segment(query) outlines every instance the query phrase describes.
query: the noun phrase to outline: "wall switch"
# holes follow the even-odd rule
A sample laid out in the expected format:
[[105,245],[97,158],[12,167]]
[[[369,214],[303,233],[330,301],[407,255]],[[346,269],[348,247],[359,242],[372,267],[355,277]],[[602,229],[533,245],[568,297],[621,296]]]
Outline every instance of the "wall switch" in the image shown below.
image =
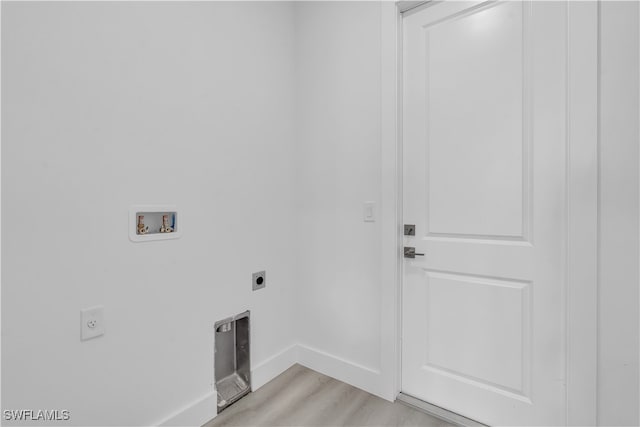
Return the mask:
[[266,272],[264,271],[259,271],[261,272],[253,273],[252,278],[252,290],[255,291],[263,288],[266,287]]
[[369,201],[363,203],[363,220],[366,222],[374,222],[375,220],[375,202]]
[[81,340],[83,341],[103,335],[105,333],[104,316],[104,309],[102,305],[81,310]]

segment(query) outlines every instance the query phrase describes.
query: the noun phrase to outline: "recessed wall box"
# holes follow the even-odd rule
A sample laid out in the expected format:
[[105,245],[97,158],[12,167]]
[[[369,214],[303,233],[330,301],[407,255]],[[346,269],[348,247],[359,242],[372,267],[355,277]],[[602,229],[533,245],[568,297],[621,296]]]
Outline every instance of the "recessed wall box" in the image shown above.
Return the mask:
[[177,207],[174,205],[131,205],[129,212],[129,237],[131,241],[138,242],[173,239],[181,237],[182,228],[179,219]]
[[249,326],[250,312],[247,311],[215,323],[215,364],[214,368],[217,397],[217,409],[218,413],[237,401],[251,391],[250,342],[250,331]]

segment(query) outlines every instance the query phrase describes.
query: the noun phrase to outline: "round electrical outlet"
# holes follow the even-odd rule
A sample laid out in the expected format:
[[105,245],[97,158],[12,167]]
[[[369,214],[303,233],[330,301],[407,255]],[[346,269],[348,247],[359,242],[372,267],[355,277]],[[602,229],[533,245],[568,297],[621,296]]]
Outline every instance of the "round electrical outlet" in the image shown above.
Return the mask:
[[254,291],[257,290],[264,288],[266,285],[266,273],[265,271],[261,271],[259,272],[253,273],[252,278],[252,288]]

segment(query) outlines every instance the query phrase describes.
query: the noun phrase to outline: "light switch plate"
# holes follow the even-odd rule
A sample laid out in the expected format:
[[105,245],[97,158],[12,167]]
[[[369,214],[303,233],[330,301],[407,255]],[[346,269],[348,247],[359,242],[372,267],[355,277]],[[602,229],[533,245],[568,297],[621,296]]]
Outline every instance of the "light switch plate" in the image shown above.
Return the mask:
[[371,201],[367,201],[363,203],[363,220],[366,222],[375,222],[375,202]]
[[105,333],[104,314],[104,306],[96,306],[91,308],[81,309],[81,340],[83,341],[103,335]]

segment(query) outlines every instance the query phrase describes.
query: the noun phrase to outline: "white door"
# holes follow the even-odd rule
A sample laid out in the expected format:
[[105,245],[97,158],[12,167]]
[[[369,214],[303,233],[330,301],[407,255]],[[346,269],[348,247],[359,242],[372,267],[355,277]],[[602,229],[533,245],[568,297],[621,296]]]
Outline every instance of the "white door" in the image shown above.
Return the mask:
[[566,168],[566,4],[562,2],[442,2],[437,3],[403,18],[403,95],[404,223],[415,225],[415,236],[404,236],[404,244],[425,255],[405,259],[403,289],[402,392],[489,425],[565,425],[565,326],[564,299]]

